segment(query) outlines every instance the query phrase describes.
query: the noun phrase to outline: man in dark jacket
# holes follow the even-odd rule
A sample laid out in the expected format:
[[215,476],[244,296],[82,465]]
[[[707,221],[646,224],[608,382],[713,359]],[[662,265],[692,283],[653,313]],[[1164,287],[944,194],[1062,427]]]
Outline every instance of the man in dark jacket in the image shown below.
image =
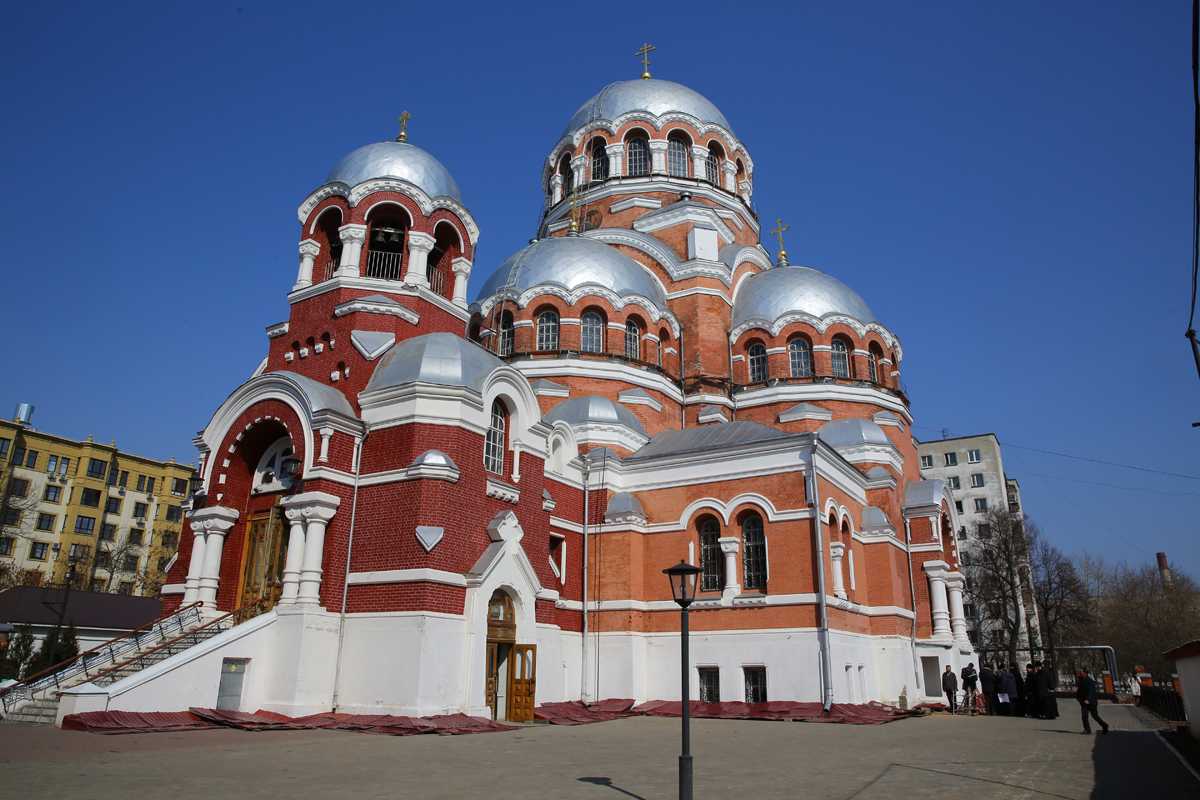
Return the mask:
[[981,687],[984,696],[987,713],[993,715],[998,713],[997,702],[997,685],[996,676],[988,663],[984,663],[979,675]]
[[1025,716],[1039,719],[1042,715],[1044,701],[1041,690],[1040,662],[1032,662],[1026,664],[1025,683]]
[[1058,715],[1057,700],[1055,692],[1057,688],[1057,676],[1056,669],[1051,662],[1047,661],[1042,664],[1040,673],[1041,683],[1041,693],[1043,701],[1042,716],[1046,719],[1056,719]]
[[978,681],[978,674],[972,662],[968,664],[961,670],[961,677],[964,694],[964,703],[967,707],[968,713],[974,714],[976,701]]
[[1003,696],[998,704],[1001,714],[1010,716],[1016,714],[1015,710],[1018,699],[1018,685],[1016,681],[1015,671],[1001,668],[997,673],[998,685],[998,690]]
[[1096,682],[1090,675],[1087,669],[1081,669],[1077,675],[1078,682],[1075,696],[1080,705],[1083,728],[1083,734],[1090,734],[1091,730],[1089,716],[1102,726],[1101,733],[1106,734],[1110,731],[1108,724],[1102,720],[1098,714],[1098,694]]
[[942,677],[942,687],[944,692],[947,696],[951,713],[957,712],[957,700],[958,680],[951,666],[947,665]]
[[1027,689],[1019,667],[1015,662],[1010,665],[1009,671],[1015,683],[1016,689],[1015,694],[1011,697],[1012,707],[1012,714],[1015,716],[1024,716],[1026,693]]

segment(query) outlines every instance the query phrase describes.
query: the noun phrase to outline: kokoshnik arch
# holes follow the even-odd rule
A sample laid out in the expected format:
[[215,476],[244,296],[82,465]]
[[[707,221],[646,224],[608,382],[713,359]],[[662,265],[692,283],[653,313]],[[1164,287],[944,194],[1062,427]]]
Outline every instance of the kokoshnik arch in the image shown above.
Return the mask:
[[200,602],[210,616],[252,606],[261,614],[106,691],[103,707],[141,709],[213,705],[224,660],[245,658],[241,705],[296,714],[327,710],[419,714],[461,711],[510,719],[528,719],[535,703],[610,697],[674,697],[679,618],[661,569],[684,558],[703,567],[693,618],[693,696],[715,700],[915,701],[940,694],[939,672],[975,658],[966,636],[952,500],[941,482],[920,477],[899,339],[848,286],[828,274],[768,257],[752,201],[756,164],[730,124],[712,102],[681,84],[651,78],[611,83],[573,113],[540,168],[546,203],[534,240],[494,268],[473,305],[467,299],[480,231],[448,169],[427,151],[402,139],[365,145],[344,157],[299,207],[299,268],[288,295],[290,318],[267,327],[267,353],[257,371],[227,398],[198,437],[203,485],[163,598],[171,606]]

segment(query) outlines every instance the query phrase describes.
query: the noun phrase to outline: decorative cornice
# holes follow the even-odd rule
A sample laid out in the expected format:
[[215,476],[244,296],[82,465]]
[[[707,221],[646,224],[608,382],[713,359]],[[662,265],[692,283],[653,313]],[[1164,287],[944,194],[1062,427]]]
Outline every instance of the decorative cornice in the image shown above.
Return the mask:
[[269,338],[275,338],[287,334],[289,330],[289,321],[283,321],[266,327],[266,333]]
[[734,241],[734,235],[715,210],[690,202],[677,204],[644,214],[634,221],[633,226],[635,231],[647,233],[689,223],[704,223],[713,227],[726,245]]
[[463,205],[448,196],[432,198],[419,187],[408,181],[392,178],[370,180],[351,187],[341,182],[333,182],[320,187],[307,197],[298,208],[299,221],[304,224],[316,206],[323,200],[332,196],[344,196],[351,207],[355,207],[365,198],[377,192],[394,192],[402,194],[415,201],[423,214],[428,218],[435,210],[442,209],[450,211],[462,221],[472,246],[478,243],[479,229],[473,218]]
[[608,210],[614,214],[632,208],[658,209],[662,207],[662,201],[657,199],[636,196],[613,203]]
[[515,504],[519,501],[520,495],[520,491],[515,487],[505,483],[489,478],[488,477],[486,485],[486,495],[507,502]]
[[414,325],[418,325],[420,317],[418,313],[398,303],[369,300],[365,298],[357,298],[338,305],[333,310],[334,317],[340,317],[357,312],[397,317]]
[[852,317],[836,312],[817,317],[802,311],[793,310],[779,316],[773,321],[760,318],[755,318],[742,323],[731,330],[729,336],[729,342],[736,342],[739,337],[751,329],[761,329],[769,332],[771,336],[778,336],[786,326],[795,323],[804,323],[823,333],[835,324],[843,324],[855,331],[858,336],[864,336],[869,332],[875,332],[882,338],[889,348],[895,350],[903,359],[903,351],[898,338],[882,325],[876,322],[864,323]]

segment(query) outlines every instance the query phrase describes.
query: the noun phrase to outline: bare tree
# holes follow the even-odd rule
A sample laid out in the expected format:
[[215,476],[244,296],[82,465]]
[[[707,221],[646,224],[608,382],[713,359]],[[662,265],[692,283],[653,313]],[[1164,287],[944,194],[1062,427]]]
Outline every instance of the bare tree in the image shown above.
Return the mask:
[[1038,536],[1031,543],[1032,594],[1038,609],[1045,647],[1053,657],[1056,647],[1065,643],[1073,644],[1088,627],[1092,617],[1091,599],[1084,582],[1072,561],[1044,537]]
[[1002,509],[993,509],[987,514],[986,536],[981,534],[979,545],[972,549],[969,563],[964,563],[968,595],[977,608],[983,609],[986,623],[981,629],[981,643],[984,650],[1001,650],[1007,653],[1010,663],[1017,663],[1017,651],[1021,646],[1021,633],[1027,630],[1023,586],[1029,579],[1031,541],[1038,539],[1038,531],[1021,514]]
[[[32,481],[18,476],[12,463],[4,459],[0,464],[0,535],[25,540],[32,538],[39,500],[33,489]],[[16,569],[12,561],[0,561],[7,568],[0,576],[0,586],[7,580],[15,581],[11,585],[19,585],[28,579],[27,573]]]

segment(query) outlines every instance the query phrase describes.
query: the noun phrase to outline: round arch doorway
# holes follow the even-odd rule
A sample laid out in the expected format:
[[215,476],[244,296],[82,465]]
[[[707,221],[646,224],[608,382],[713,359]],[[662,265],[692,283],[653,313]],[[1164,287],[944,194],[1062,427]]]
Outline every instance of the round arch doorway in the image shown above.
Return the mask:
[[534,701],[536,690],[536,645],[517,644],[517,630],[515,610],[511,596],[502,589],[497,589],[489,600],[487,616],[486,681],[486,702],[491,710],[493,719],[512,721],[532,721]]

